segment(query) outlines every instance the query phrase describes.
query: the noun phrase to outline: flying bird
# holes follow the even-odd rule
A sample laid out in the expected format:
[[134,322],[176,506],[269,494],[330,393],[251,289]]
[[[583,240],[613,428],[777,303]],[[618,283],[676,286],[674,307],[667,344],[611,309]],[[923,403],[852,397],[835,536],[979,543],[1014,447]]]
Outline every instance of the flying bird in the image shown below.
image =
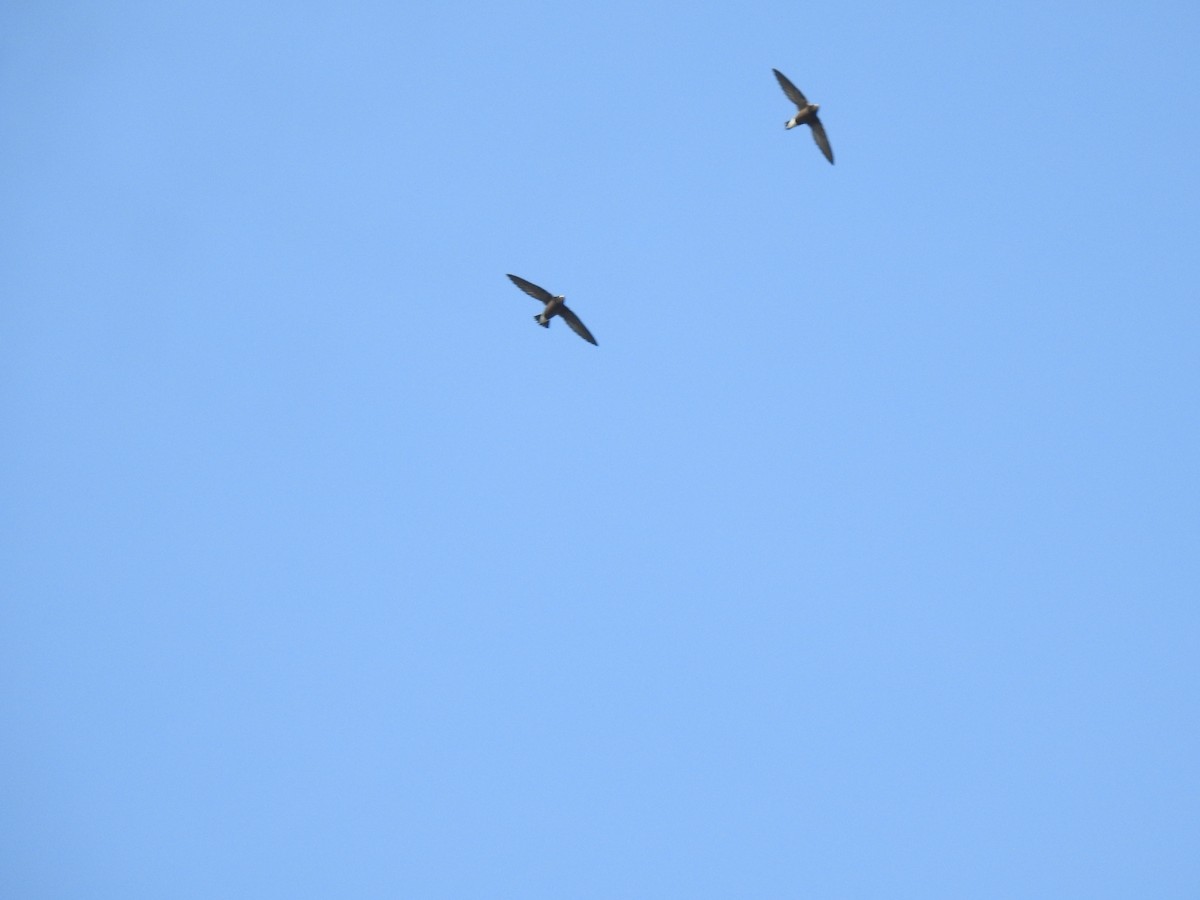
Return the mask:
[[575,313],[565,305],[563,295],[554,295],[542,288],[517,276],[508,273],[507,277],[519,288],[533,298],[544,304],[544,310],[533,318],[543,327],[549,328],[550,319],[557,315],[562,317],[573,331],[589,343],[598,345],[595,339]]
[[834,157],[825,130],[818,116],[819,105],[809,103],[803,93],[785,76],[776,69],[772,69],[784,93],[797,106],[798,112],[784,125],[789,130],[799,125],[806,124],[810,126],[815,142],[830,163],[834,164]]

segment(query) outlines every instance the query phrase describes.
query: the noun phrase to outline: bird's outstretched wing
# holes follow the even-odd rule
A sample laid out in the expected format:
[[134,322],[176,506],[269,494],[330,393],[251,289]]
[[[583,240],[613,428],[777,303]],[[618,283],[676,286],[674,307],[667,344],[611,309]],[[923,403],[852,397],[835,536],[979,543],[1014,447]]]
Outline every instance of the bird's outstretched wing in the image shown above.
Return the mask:
[[570,310],[567,306],[564,305],[559,307],[559,314],[573,331],[585,340],[594,345],[598,346],[596,341],[590,332],[574,312]]
[[811,128],[814,140],[824,155],[832,165],[834,162],[834,156],[823,125],[817,116],[813,114],[808,121]]
[[798,108],[802,109],[808,106],[808,101],[802,92],[784,75],[778,69],[772,69],[784,93]]
[[545,304],[551,302],[554,298],[548,291],[524,279],[508,273],[507,277],[520,289],[530,296]]

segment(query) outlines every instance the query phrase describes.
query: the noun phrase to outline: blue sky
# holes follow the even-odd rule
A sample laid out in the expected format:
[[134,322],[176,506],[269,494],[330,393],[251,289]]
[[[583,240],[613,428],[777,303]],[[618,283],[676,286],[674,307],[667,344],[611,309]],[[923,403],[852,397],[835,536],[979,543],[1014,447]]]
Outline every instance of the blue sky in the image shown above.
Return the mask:
[[[1195,264],[1200,227],[1195,3],[733,3],[717,9],[648,4],[242,3],[8,4],[0,10],[0,394],[6,438],[0,445],[0,877],[8,897],[1195,897],[1200,885],[1200,441]],[[511,271],[566,296],[600,343],[532,323],[537,306],[503,277]],[[776,66],[820,105],[838,164],[825,163],[770,74]]]

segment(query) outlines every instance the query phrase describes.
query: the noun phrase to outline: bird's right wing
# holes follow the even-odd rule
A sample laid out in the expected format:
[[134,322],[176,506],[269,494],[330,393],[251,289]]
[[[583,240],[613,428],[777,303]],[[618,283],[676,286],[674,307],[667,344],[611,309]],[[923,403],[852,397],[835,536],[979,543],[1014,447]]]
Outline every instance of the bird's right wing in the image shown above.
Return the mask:
[[787,97],[801,109],[808,107],[808,102],[804,94],[784,75],[778,69],[772,69],[783,91]]
[[551,302],[554,298],[548,291],[524,279],[508,273],[507,277],[519,288],[527,294],[545,304]]

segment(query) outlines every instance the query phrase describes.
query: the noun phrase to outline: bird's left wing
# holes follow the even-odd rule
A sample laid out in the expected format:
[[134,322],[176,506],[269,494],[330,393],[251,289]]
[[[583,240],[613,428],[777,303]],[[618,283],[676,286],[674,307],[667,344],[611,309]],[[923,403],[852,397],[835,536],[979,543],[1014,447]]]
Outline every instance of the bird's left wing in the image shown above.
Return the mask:
[[817,116],[813,115],[808,122],[811,128],[814,140],[824,155],[832,165],[834,162],[834,156],[823,125]]
[[596,341],[590,332],[574,312],[570,310],[567,306],[564,305],[559,308],[559,314],[573,331],[585,340],[594,345],[598,346]]

